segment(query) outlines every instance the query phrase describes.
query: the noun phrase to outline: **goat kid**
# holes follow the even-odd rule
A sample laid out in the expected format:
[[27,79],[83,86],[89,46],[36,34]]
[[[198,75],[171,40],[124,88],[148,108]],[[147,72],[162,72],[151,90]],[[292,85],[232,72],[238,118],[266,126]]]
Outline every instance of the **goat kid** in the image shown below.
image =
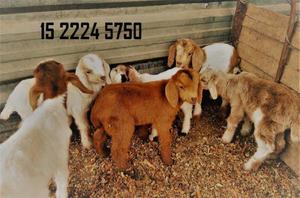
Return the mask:
[[160,144],[161,156],[164,163],[168,165],[172,164],[171,153],[171,136],[170,131],[173,121],[183,102],[195,103],[197,99],[202,93],[202,87],[200,81],[200,77],[197,72],[190,70],[180,70],[169,80],[160,81],[145,83],[134,83],[114,84],[105,87],[97,97],[91,111],[91,120],[95,129],[94,138],[94,143],[96,150],[100,155],[104,155],[103,146],[108,134],[112,139],[112,158],[118,167],[122,169],[128,168],[128,163],[129,157],[128,153],[135,126],[141,125],[152,124],[153,128],[157,129]]
[[[231,113],[227,120],[227,128],[222,138],[223,142],[227,143],[231,142],[238,124],[245,116],[253,122],[255,127],[254,134],[257,145],[257,151],[248,161],[244,166],[244,170],[257,170],[263,162],[265,160],[273,155],[279,154],[285,146],[284,131],[289,128],[291,129],[291,137],[292,141],[300,141],[299,127],[300,125],[300,99],[298,95],[282,85],[254,76],[256,75],[245,72],[236,75],[219,72],[208,69],[202,75],[202,82],[208,88],[213,99],[217,99],[218,95],[230,102],[231,108]],[[249,126],[244,128],[248,128],[248,131],[244,130],[243,134],[248,134],[250,130]]]
[[73,117],[78,128],[80,132],[81,142],[84,148],[90,148],[92,144],[91,139],[89,135],[89,124],[87,116],[88,111],[91,103],[94,99],[103,86],[111,83],[109,76],[110,68],[108,64],[101,58],[94,54],[89,54],[84,56],[80,59],[75,73],[78,77],[84,86],[92,90],[93,90],[94,94],[85,94],[81,92],[74,85],[70,84],[68,86],[67,97],[67,109],[69,114]]
[[[7,120],[9,117],[13,112],[17,112],[20,116],[22,120],[23,120],[30,115],[33,111],[32,106],[31,108],[30,100],[31,90],[37,79],[33,78],[29,78],[31,79],[27,79],[23,80],[17,85],[9,96],[5,105],[5,106],[0,115],[0,119],[2,119]],[[81,83],[76,75],[67,72],[65,75],[66,80],[71,83],[84,93],[91,94],[91,90],[89,90]],[[37,104],[35,104],[35,107],[41,104],[44,99],[44,98],[43,94],[37,94],[36,96],[38,100],[36,100]],[[45,63],[46,64],[60,64],[52,60],[49,61],[45,61],[40,63],[41,64]],[[48,83],[54,83],[55,85],[55,79],[51,79],[54,81]],[[50,84],[48,85],[51,86]]]
[[[133,67],[132,66],[118,65],[117,67],[113,68],[110,75],[113,83],[118,83],[126,81],[135,82],[149,82],[161,80],[165,80],[169,79],[180,70],[182,69],[178,67],[175,67],[165,71],[158,74],[140,73]],[[193,115],[196,116],[200,116],[200,115],[202,111],[201,105],[201,101],[195,105],[195,109],[193,114],[192,116],[193,106],[191,104],[184,102],[181,107],[181,109],[184,113],[184,117],[183,124],[181,132],[185,134],[189,132],[191,124],[191,119]],[[157,130],[154,128],[152,128],[152,131],[149,137],[149,138],[152,142],[156,136],[157,138]],[[202,98],[198,98],[198,102],[202,100]]]
[[[53,61],[46,61],[38,65],[34,72],[34,76],[36,80],[35,84],[32,86],[30,94],[30,104],[35,110],[39,94],[43,94],[46,100],[30,115],[24,121],[22,125],[15,134],[13,134],[10,138],[0,145],[0,197],[48,197],[49,192],[48,187],[48,183],[53,176],[57,186],[56,197],[62,198],[67,196],[68,176],[69,174],[68,165],[69,145],[71,133],[68,122],[68,117],[64,102],[68,82],[71,81],[78,83],[78,79],[71,74],[64,71],[63,67],[60,63]],[[87,89],[78,84],[83,90],[88,91]]]

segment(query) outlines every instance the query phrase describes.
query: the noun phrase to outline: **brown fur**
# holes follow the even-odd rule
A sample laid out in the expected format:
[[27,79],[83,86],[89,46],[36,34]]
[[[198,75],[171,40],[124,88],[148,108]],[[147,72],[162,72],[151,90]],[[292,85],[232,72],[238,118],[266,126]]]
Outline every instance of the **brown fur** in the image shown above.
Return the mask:
[[228,73],[232,73],[234,72],[234,68],[238,66],[240,61],[239,55],[236,49],[234,49],[233,53],[230,60],[230,64]]
[[[257,77],[253,74],[245,72],[238,75],[227,74],[220,72],[216,72],[209,70],[202,73],[202,80],[208,88],[213,96],[214,92],[231,103],[231,113],[227,120],[227,131],[234,132],[238,124],[243,118],[245,113],[249,118],[253,118],[255,110],[260,109],[263,115],[262,119],[255,128],[255,132],[254,133],[256,141],[262,142],[272,150],[272,154],[277,154],[281,152],[285,145],[283,134],[286,129],[291,128],[291,133],[292,141],[299,141],[299,126],[300,102],[299,95],[293,92],[283,85]],[[257,160],[257,162],[254,161],[252,168],[254,171],[264,160]]]
[[106,138],[106,134],[112,137],[112,146],[111,150],[113,160],[119,168],[127,168],[129,159],[128,152],[135,126],[148,124],[152,124],[157,130],[160,143],[161,156],[164,163],[169,165],[172,164],[171,153],[171,138],[170,129],[181,104],[186,101],[189,102],[196,102],[197,95],[199,88],[202,92],[199,73],[191,70],[181,70],[174,75],[170,80],[159,81],[147,83],[125,83],[106,86],[97,97],[94,105],[91,111],[91,121],[96,130],[94,137],[94,144],[98,153],[103,155],[103,143]]
[[199,72],[202,66],[206,59],[206,57],[205,53],[193,40],[189,39],[178,39],[176,42],[169,47],[168,56],[168,65],[170,68],[173,64],[175,59],[176,59],[176,66],[184,68],[193,68],[194,70]]
[[53,60],[40,63],[34,71],[34,76],[36,80],[35,85],[31,88],[30,93],[30,103],[33,109],[37,108],[37,102],[40,94],[44,94],[44,100],[49,98],[53,98],[57,96],[66,92],[67,88],[67,83],[70,82],[75,86],[79,88],[83,93],[92,94],[93,92],[84,86],[76,75],[65,71],[63,65]]

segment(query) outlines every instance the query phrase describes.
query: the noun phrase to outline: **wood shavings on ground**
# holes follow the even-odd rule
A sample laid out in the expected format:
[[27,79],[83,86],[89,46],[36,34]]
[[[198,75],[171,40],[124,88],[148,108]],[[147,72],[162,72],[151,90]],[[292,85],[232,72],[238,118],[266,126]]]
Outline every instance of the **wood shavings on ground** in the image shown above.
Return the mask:
[[133,139],[130,154],[132,164],[130,170],[122,172],[118,171],[112,163],[111,157],[103,158],[99,157],[93,149],[89,150],[84,150],[80,144],[80,140],[72,141],[70,148],[70,157],[69,166],[70,172],[68,192],[70,197],[86,198],[111,197],[296,197],[300,196],[300,188],[299,179],[291,170],[291,169],[280,160],[267,160],[257,172],[248,172],[243,170],[243,165],[255,151],[256,145],[252,135],[248,137],[236,136],[232,143],[228,144],[223,144],[221,140],[222,135],[226,126],[225,119],[218,118],[217,114],[219,106],[215,103],[203,104],[203,111],[201,118],[193,119],[193,126],[189,134],[185,136],[179,136],[178,133],[181,123],[181,119],[177,119],[173,132],[172,158],[174,159],[174,165],[168,167],[162,163],[159,153],[159,146],[158,142],[143,141],[136,136]]

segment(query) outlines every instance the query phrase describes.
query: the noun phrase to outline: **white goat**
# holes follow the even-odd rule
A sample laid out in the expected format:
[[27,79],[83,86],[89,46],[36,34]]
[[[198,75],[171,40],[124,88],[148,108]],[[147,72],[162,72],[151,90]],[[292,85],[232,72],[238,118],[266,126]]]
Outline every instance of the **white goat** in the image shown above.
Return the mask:
[[67,96],[67,105],[68,113],[73,117],[78,128],[80,132],[81,137],[81,141],[84,148],[90,148],[92,144],[89,135],[89,124],[87,116],[87,111],[89,110],[89,106],[95,97],[102,87],[106,84],[110,84],[111,82],[109,77],[110,67],[105,61],[94,54],[89,54],[82,57],[79,62],[75,73],[79,78],[83,85],[95,92],[91,95],[82,93],[79,89],[71,84],[68,85]]
[[57,186],[56,198],[63,198],[67,197],[68,175],[68,151],[71,133],[68,123],[68,118],[66,110],[64,106],[64,94],[55,98],[46,100],[28,117],[24,121],[22,125],[10,138],[0,145],[0,197],[4,197],[8,198],[12,197],[17,198],[48,197],[49,192],[48,184],[50,179],[53,177]]

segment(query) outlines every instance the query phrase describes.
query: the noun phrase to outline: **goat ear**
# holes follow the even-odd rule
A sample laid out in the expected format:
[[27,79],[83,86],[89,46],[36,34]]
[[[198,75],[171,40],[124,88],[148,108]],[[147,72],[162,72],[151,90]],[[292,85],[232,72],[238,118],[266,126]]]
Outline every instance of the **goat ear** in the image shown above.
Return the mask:
[[167,84],[165,88],[165,91],[166,97],[171,106],[175,108],[177,107],[179,98],[179,94],[176,86],[174,81],[171,78]]
[[75,75],[75,74],[67,72],[65,72],[65,77],[66,81],[71,83],[75,86],[82,92],[88,94],[93,94],[94,92],[83,85],[81,81],[79,80],[78,76]]
[[211,96],[213,100],[217,99],[218,95],[216,87],[216,85],[210,80],[208,84],[208,88]]
[[39,90],[38,89],[35,85],[30,89],[29,94],[29,101],[30,105],[34,111],[36,109],[38,105],[38,102],[39,96],[43,93]]
[[168,67],[171,67],[173,65],[176,53],[176,43],[172,44],[169,48],[168,53]]
[[199,47],[197,46],[195,46],[195,49],[192,56],[192,66],[194,70],[198,72],[200,71],[203,64],[206,58],[205,52]]
[[129,81],[134,82],[140,82],[138,75],[138,73],[136,69],[133,67],[131,66],[127,68],[128,70],[128,75]]
[[109,64],[104,60],[103,59],[104,71],[105,69],[106,82],[107,84],[111,84],[112,83],[110,77],[109,73],[110,75],[110,69],[111,71]]

